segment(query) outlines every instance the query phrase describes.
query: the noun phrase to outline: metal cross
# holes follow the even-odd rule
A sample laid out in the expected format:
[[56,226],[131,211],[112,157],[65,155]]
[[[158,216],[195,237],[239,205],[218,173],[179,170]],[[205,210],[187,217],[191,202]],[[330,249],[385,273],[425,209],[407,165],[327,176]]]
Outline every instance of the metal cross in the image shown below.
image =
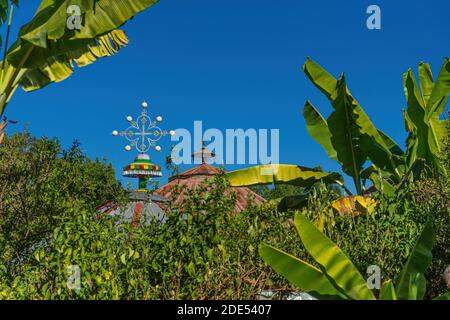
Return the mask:
[[156,117],[156,121],[153,121],[147,114],[148,103],[143,102],[141,115],[134,121],[130,115],[126,119],[132,124],[123,132],[113,131],[113,135],[125,137],[131,144],[124,147],[126,151],[130,151],[133,146],[140,152],[143,153],[147,152],[150,148],[155,147],[156,151],[161,151],[161,147],[156,144],[160,139],[168,134],[173,135],[176,133],[172,129],[169,133],[161,128],[156,124],[163,121],[161,116]]

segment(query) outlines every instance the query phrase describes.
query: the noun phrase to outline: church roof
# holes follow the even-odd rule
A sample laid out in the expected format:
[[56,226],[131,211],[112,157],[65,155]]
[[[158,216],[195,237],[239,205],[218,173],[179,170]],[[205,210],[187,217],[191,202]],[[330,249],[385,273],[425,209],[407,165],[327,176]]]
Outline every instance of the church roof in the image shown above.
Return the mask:
[[[215,175],[224,171],[221,169],[210,165],[206,163],[200,165],[183,172],[170,178],[168,183],[155,191],[155,194],[159,195],[174,202],[174,204],[180,204],[186,200],[184,190],[192,190],[198,188],[206,179],[210,179]],[[238,213],[246,209],[249,204],[249,198],[252,199],[253,203],[257,204],[265,202],[265,199],[246,187],[232,187],[229,192],[236,192],[236,204],[234,212]],[[177,188],[181,193],[173,194]],[[174,187],[178,186],[178,188]]]
[[170,181],[177,179],[185,179],[193,176],[197,176],[201,175],[206,176],[210,176],[218,174],[224,172],[221,169],[210,165],[206,163],[204,163],[200,165],[187,170],[177,175],[170,177],[169,180]]

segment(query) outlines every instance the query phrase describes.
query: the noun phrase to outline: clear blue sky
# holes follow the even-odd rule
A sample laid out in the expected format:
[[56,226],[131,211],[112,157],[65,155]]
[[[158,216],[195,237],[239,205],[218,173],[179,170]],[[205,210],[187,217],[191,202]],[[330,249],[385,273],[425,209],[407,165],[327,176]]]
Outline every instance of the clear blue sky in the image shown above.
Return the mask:
[[[405,103],[402,85],[402,74],[410,67],[416,68],[419,61],[430,62],[436,77],[445,56],[450,54],[449,0],[418,1],[404,0],[288,1],[246,0],[213,1],[209,0],[163,0],[124,26],[130,39],[130,45],[114,57],[104,59],[89,67],[77,70],[72,77],[63,82],[32,93],[17,92],[6,112],[9,118],[19,120],[20,125],[10,127],[9,132],[21,130],[26,124],[33,135],[58,136],[65,147],[78,138],[89,157],[107,157],[113,164],[119,177],[122,166],[132,161],[135,154],[123,151],[124,142],[111,136],[111,130],[126,128],[125,115],[138,113],[140,101],[149,100],[153,112],[164,115],[166,128],[192,128],[194,120],[203,120],[204,128],[280,128],[280,162],[313,166],[320,165],[327,170],[339,170],[339,165],[328,159],[324,151],[308,135],[301,112],[305,100],[310,99],[326,117],[331,111],[331,106],[313,86],[301,71],[301,66],[308,55],[336,76],[344,70],[351,91],[377,126],[389,134],[403,147],[406,138],[401,113]],[[380,5],[382,12],[382,31],[371,31],[366,28],[366,8],[371,4]],[[40,1],[22,1],[20,10],[16,11],[15,27],[29,20]],[[170,144],[168,140],[162,145],[166,152],[151,154],[156,163],[162,165]],[[239,166],[228,166],[231,171]]]

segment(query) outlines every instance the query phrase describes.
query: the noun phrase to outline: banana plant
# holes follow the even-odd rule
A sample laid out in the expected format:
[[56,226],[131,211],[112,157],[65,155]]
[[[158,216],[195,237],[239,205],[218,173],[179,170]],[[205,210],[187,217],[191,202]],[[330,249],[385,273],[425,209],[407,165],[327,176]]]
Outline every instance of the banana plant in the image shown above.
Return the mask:
[[337,80],[318,64],[308,58],[303,66],[303,70],[312,83],[323,93],[330,102],[334,110],[326,121],[310,101],[305,102],[303,113],[308,131],[315,141],[319,143],[325,150],[330,158],[340,163],[344,172],[352,177],[357,193],[361,195],[363,190],[364,166],[367,160],[372,162],[371,168],[377,168],[389,173],[389,177],[396,182],[400,181],[401,176],[404,171],[404,154],[400,147],[385,133],[376,128],[362,108],[347,88],[344,74]]
[[[295,225],[304,246],[316,263],[317,267],[310,264],[290,254],[264,243],[260,244],[259,253],[265,262],[297,288],[319,299],[376,300],[376,296],[368,286],[363,276],[340,248],[320,231],[301,213],[296,213],[294,221]],[[424,275],[431,262],[431,252],[436,232],[433,224],[429,221],[422,231],[409,258],[396,282],[388,280],[383,283],[378,298],[382,300],[413,299],[423,299],[426,287],[426,281]],[[446,295],[438,298],[443,300]]]
[[[100,58],[114,55],[129,42],[125,32],[118,29],[135,15],[155,4],[159,0],[43,0],[30,22],[21,27],[18,37],[12,45],[8,48],[14,6],[19,3],[16,1],[6,2],[6,7],[9,11],[9,17],[3,61],[0,62],[0,116],[3,114],[15,91],[19,86],[26,91],[38,90],[52,83],[63,81],[69,77],[74,71],[76,66],[83,67],[93,63]],[[77,27],[68,27],[68,21],[74,17],[80,19]],[[0,17],[4,17],[5,10],[5,1],[1,1],[0,6]]]
[[[363,110],[353,98],[347,88],[343,88],[344,76],[337,80],[311,59],[307,60],[303,67],[304,72],[313,83],[331,101],[334,111],[326,121],[309,100],[305,103],[303,115],[306,121],[308,132],[325,150],[330,158],[337,161],[342,165],[342,169],[354,179],[356,191],[361,192],[361,181],[371,180],[378,190],[394,193],[395,185],[400,183],[404,178],[421,166],[425,166],[444,171],[442,164],[439,160],[439,155],[442,149],[447,128],[444,121],[440,119],[443,115],[450,91],[450,60],[446,58],[437,79],[433,82],[430,65],[425,63],[419,63],[420,91],[410,68],[403,76],[404,88],[408,107],[404,114],[405,122],[408,133],[406,153],[386,134],[373,125]],[[363,169],[363,165],[367,159],[372,164]]]
[[450,59],[446,58],[438,76],[434,82],[431,70],[429,63],[420,63],[418,68],[419,80],[419,86],[410,68],[403,76],[403,83],[407,104],[407,108],[404,112],[405,126],[409,134],[406,142],[407,146],[407,165],[411,168],[417,159],[424,159],[428,166],[436,169],[441,172],[446,172],[443,166],[439,159],[439,155],[444,145],[444,139],[447,134],[447,130],[445,121],[441,119],[444,113],[450,92]]
[[[361,196],[365,193],[365,183],[370,179],[376,190],[389,194],[395,194],[395,185],[399,185],[411,174],[418,172],[420,167],[442,167],[438,160],[439,152],[442,147],[442,140],[446,133],[445,123],[440,118],[448,99],[450,83],[450,64],[447,58],[435,83],[433,81],[429,64],[420,64],[419,69],[422,92],[421,96],[410,70],[404,76],[405,90],[409,107],[405,113],[405,121],[410,134],[407,141],[406,154],[393,139],[375,126],[348,89],[344,74],[338,80],[315,62],[308,58],[303,66],[304,73],[332,104],[333,112],[326,120],[309,100],[305,103],[303,112],[308,132],[324,149],[330,158],[340,163],[343,172],[349,175],[353,180],[356,193]],[[277,177],[270,178],[255,175],[255,170],[249,168],[236,171],[229,174],[232,186],[242,186],[277,182]],[[289,203],[305,205],[305,195],[300,195],[295,199],[286,199]],[[281,182],[298,184],[298,177],[294,174],[291,181],[288,177]],[[344,186],[340,178],[340,184],[348,194],[352,195],[348,188]],[[249,172],[253,172],[251,182],[246,180]],[[317,181],[324,180],[322,176],[316,174]],[[323,173],[330,177],[338,173]],[[360,198],[364,201],[372,202],[367,198]],[[340,206],[337,201],[333,207]],[[313,180],[308,180],[309,186]],[[280,171],[286,170],[281,166]],[[366,204],[367,209],[371,203]]]

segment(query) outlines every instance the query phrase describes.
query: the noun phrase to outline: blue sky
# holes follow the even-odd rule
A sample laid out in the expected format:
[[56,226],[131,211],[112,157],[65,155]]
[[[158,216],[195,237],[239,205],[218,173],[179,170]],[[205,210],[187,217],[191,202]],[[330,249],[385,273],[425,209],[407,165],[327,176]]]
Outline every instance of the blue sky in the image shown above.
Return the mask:
[[[301,113],[305,100],[309,99],[327,117],[332,107],[302,73],[301,66],[308,55],[336,76],[344,71],[351,91],[377,126],[389,134],[402,146],[406,137],[401,112],[405,102],[402,86],[402,75],[410,66],[416,70],[418,61],[430,62],[436,77],[444,58],[450,54],[448,15],[450,4],[448,0],[421,1],[403,0],[290,1],[246,0],[213,1],[209,0],[162,0],[124,26],[131,43],[116,56],[104,59],[89,67],[77,70],[68,80],[32,93],[25,93],[19,89],[5,113],[9,118],[19,120],[21,124],[9,127],[9,132],[19,131],[26,125],[31,133],[37,136],[58,136],[64,146],[69,146],[74,139],[79,139],[85,152],[91,157],[105,157],[112,162],[119,178],[121,167],[133,160],[134,154],[123,151],[125,142],[111,136],[111,130],[126,128],[125,116],[138,114],[141,100],[149,100],[151,113],[164,116],[166,128],[193,128],[193,120],[202,120],[204,128],[268,128],[280,128],[280,162],[313,166],[320,165],[327,170],[340,170],[338,165],[327,158],[326,154],[307,133]],[[382,15],[382,30],[368,30],[366,26],[366,8],[372,4],[380,5]],[[22,1],[21,7],[16,13],[14,35],[18,26],[29,20],[38,5],[38,1]],[[171,143],[167,140],[160,144],[166,152],[150,153],[155,163],[162,165]],[[241,166],[227,166],[230,171]]]

